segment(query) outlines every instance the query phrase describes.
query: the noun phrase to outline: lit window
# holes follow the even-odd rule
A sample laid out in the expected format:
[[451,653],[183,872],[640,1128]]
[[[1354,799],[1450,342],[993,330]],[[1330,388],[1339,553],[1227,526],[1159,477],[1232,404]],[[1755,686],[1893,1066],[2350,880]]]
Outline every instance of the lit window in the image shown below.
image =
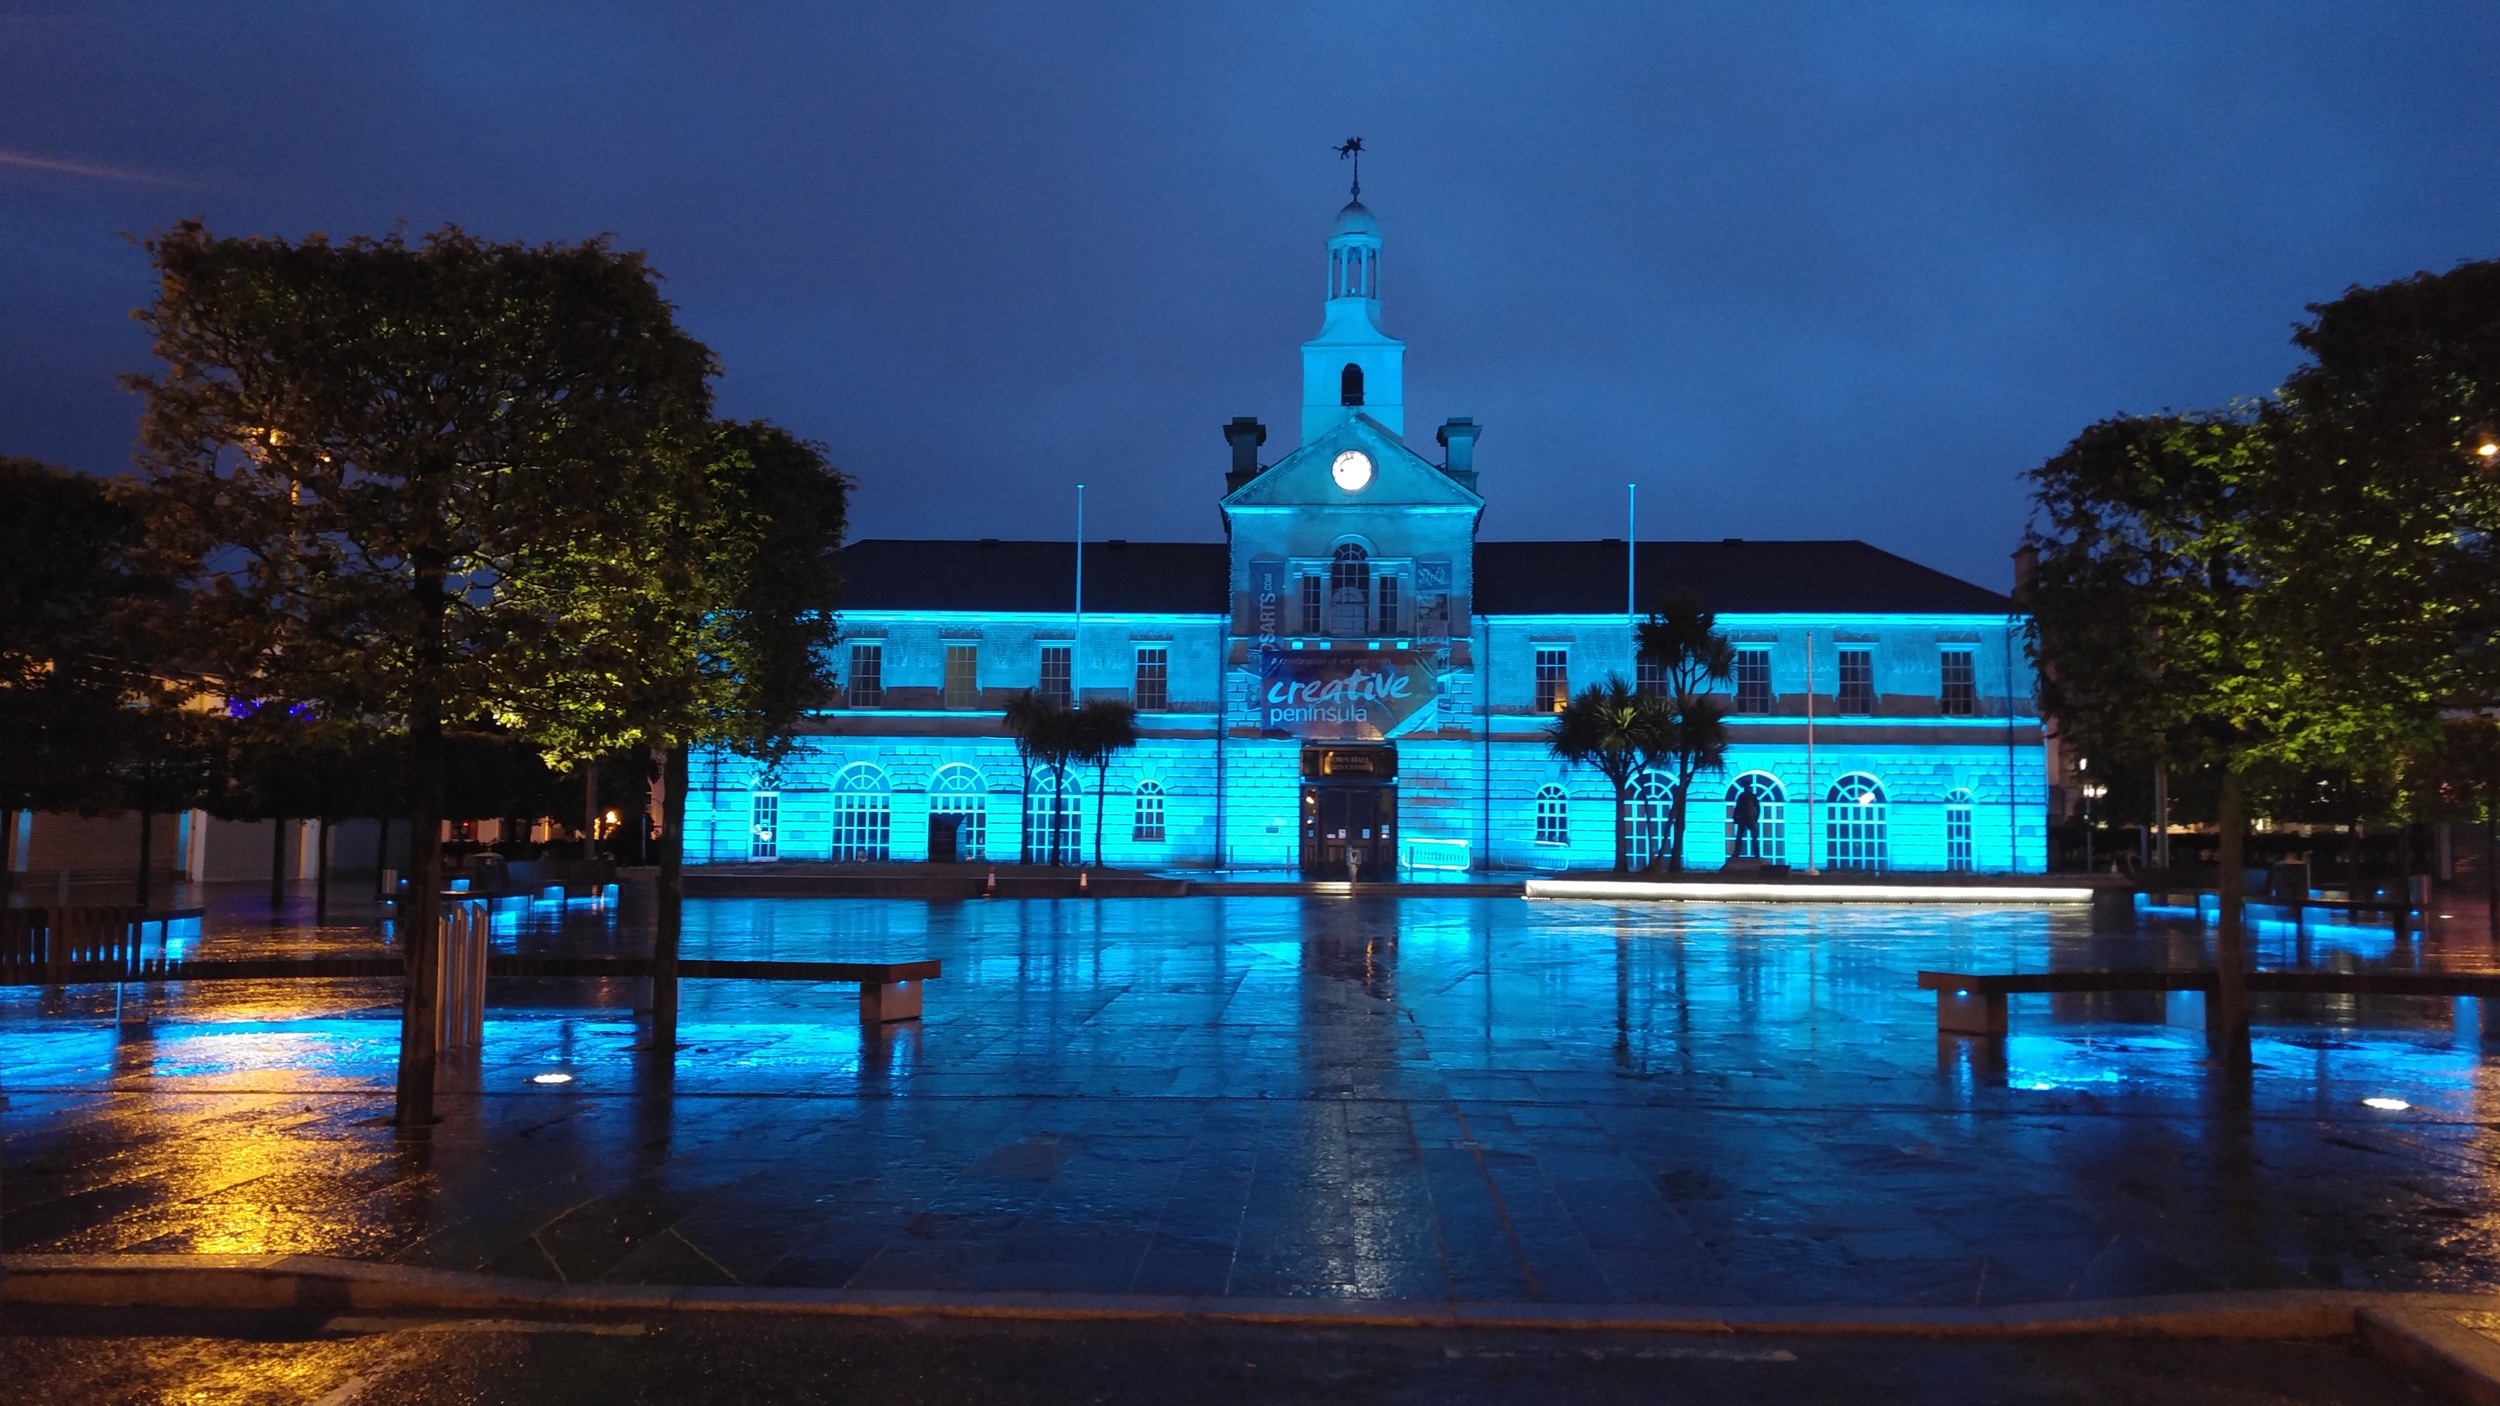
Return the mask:
[[1152,780],[1139,783],[1134,796],[1132,839],[1138,843],[1162,843],[1165,839],[1165,795],[1159,784]]
[[1740,648],[1736,652],[1736,698],[1735,711],[1740,714],[1767,715],[1772,711],[1773,703],[1771,652],[1768,648]]
[[1168,674],[1168,645],[1138,646],[1136,653],[1133,705],[1140,712],[1163,712],[1169,709]]
[[1324,584],[1320,576],[1313,574],[1301,577],[1301,634],[1314,637],[1322,632]]
[[863,765],[847,769],[836,782],[833,809],[833,837],[830,857],[837,862],[883,862],[890,857],[891,814],[887,783],[883,773],[873,766]]
[[1377,608],[1375,633],[1382,636],[1394,636],[1400,634],[1400,585],[1397,577],[1385,574],[1379,577],[1377,587]]
[[1636,691],[1643,696],[1654,697],[1665,697],[1668,692],[1666,671],[1657,661],[1644,657],[1636,659]]
[[1072,668],[1072,645],[1043,645],[1040,651],[1040,666],[1037,692],[1043,701],[1061,708],[1073,707]]
[[1346,543],[1335,549],[1330,568],[1329,596],[1331,607],[1329,634],[1340,637],[1360,637],[1366,633],[1369,620],[1371,596],[1371,572],[1367,551],[1356,543]]
[[1956,789],[1947,796],[1945,817],[1947,869],[1953,872],[1971,872],[1975,869],[1974,814],[1973,795],[1966,789]]
[[754,860],[773,860],[777,858],[777,835],[778,795],[770,793],[757,793],[752,796],[750,858]]
[[[1785,864],[1785,789],[1775,777],[1763,772],[1747,772],[1736,777],[1727,790],[1725,830],[1727,858],[1756,858],[1766,864]],[[1750,833],[1745,822],[1750,813]]]
[[847,706],[854,708],[878,708],[882,702],[882,647],[880,643],[854,642],[850,650],[850,668],[846,698]]
[[945,649],[944,708],[955,710],[977,709],[981,702],[978,681],[978,648],[971,644],[948,644]]
[[1568,699],[1567,650],[1560,648],[1537,648],[1534,657],[1534,710],[1540,712],[1557,713],[1562,711]]
[[1825,838],[1829,868],[1880,871],[1887,866],[1887,803],[1881,783],[1864,773],[1850,773],[1833,784],[1825,799]]
[[1546,785],[1538,791],[1535,800],[1536,844],[1564,846],[1569,844],[1568,801],[1566,793],[1560,786]]
[[1874,710],[1872,650],[1844,648],[1838,651],[1838,711],[1844,714],[1871,714]]
[[1976,711],[1976,687],[1974,655],[1971,650],[1945,650],[1941,656],[1940,711],[1947,716],[1973,716]]
[[953,764],[941,768],[932,779],[927,796],[930,814],[959,816],[957,835],[957,855],[961,860],[971,861],[986,857],[986,785],[979,772],[968,766]]

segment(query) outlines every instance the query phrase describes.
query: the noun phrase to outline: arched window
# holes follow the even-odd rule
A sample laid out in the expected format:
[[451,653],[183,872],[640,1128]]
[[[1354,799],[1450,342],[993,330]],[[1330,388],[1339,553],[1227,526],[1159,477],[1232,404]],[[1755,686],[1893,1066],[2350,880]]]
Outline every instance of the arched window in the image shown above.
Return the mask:
[[1139,782],[1134,793],[1132,839],[1135,843],[1162,843],[1166,840],[1165,793],[1159,783],[1149,780]]
[[1025,817],[1027,843],[1034,860],[1051,864],[1080,862],[1083,857],[1083,840],[1086,834],[1083,811],[1087,793],[1081,777],[1074,772],[1041,765],[1035,767]]
[[1567,846],[1569,842],[1568,796],[1560,785],[1546,785],[1535,794],[1535,842],[1541,845]]
[[[1726,856],[1732,858],[1751,856],[1767,864],[1785,864],[1785,794],[1783,785],[1772,775],[1756,771],[1739,775],[1731,782],[1726,795]],[[1756,811],[1752,836],[1742,835],[1738,823],[1740,804],[1745,796],[1752,796]]]
[[929,814],[962,816],[957,829],[957,856],[967,861],[986,858],[986,785],[980,773],[970,765],[950,764],[940,768],[932,778],[928,791]]
[[884,774],[873,765],[860,764],[843,771],[835,783],[833,803],[832,859],[838,862],[882,862],[890,858],[891,816],[889,789]]
[[1968,789],[1957,788],[1949,793],[1946,799],[1945,820],[1946,869],[1953,872],[1973,872],[1975,867],[1974,820],[1974,797]]
[[1645,769],[1635,775],[1632,783],[1629,844],[1630,862],[1634,868],[1645,868],[1653,858],[1663,855],[1667,849],[1674,788],[1668,778],[1652,770]]
[[1370,614],[1371,574],[1367,552],[1360,544],[1348,542],[1337,547],[1333,555],[1330,572],[1331,634],[1342,637],[1361,637],[1367,632]]
[[1359,364],[1349,363],[1343,367],[1341,374],[1341,405],[1357,407],[1364,405],[1364,376]]
[[1825,835],[1828,865],[1834,869],[1881,871],[1887,866],[1887,802],[1880,782],[1865,773],[1851,773],[1834,782],[1826,798]]

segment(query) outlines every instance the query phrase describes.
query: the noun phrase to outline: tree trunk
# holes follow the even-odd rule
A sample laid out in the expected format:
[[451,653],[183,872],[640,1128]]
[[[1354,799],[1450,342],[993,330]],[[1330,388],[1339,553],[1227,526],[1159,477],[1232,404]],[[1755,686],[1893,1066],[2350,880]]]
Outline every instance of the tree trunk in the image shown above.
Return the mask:
[[2410,916],[2412,864],[2413,860],[2412,822],[2408,819],[2399,824],[2397,852],[2396,911],[2394,922],[2394,937],[2399,942],[2405,941],[2411,932]]
[[1669,849],[1667,866],[1670,872],[1679,874],[1684,871],[1684,853],[1687,839],[1688,801],[1691,779],[1688,775],[1679,785],[1672,805],[1669,826]]
[[404,951],[406,975],[397,1084],[397,1124],[403,1135],[417,1134],[434,1122],[441,947],[439,930],[443,876],[441,833],[443,801],[443,744],[440,699],[429,679],[413,692],[409,721],[409,880],[404,901],[396,905],[394,916]]
[[1029,867],[1032,861],[1032,845],[1031,824],[1033,767],[1031,757],[1022,757],[1022,787],[1020,799],[1019,821],[1020,839],[1018,864]]
[[317,853],[316,858],[316,925],[326,924],[332,844],[331,822],[325,818],[316,822],[319,828],[316,834]]
[[0,809],[0,895],[5,895],[16,882],[15,850],[19,810],[12,808]]
[[2242,779],[2235,767],[2227,762],[2222,778],[2219,811],[2219,921],[2217,933],[2217,980],[2207,1020],[2209,1043],[2215,1058],[2236,1066],[2246,1067],[2250,1059],[2246,957],[2243,924],[2244,875],[2243,866],[2244,813]]
[[2500,814],[2487,814],[2485,823],[2486,851],[2484,870],[2486,894],[2487,942],[2500,946]]
[[1615,848],[1614,871],[1620,874],[1629,874],[1629,835],[1630,789],[1628,784],[1617,784],[1614,811],[1614,828]]
[[388,899],[393,896],[389,888],[383,885],[382,877],[388,869],[388,833],[391,820],[389,816],[377,816],[377,823],[375,856],[376,862],[375,867],[377,890],[382,898]]
[[2347,884],[2348,902],[2356,906],[2364,902],[2362,848],[2363,821],[2356,817],[2349,825],[2348,879]]
[[1101,867],[1103,863],[1103,848],[1105,813],[1105,801],[1107,794],[1107,762],[1098,766],[1098,772],[1095,867]]
[[682,743],[673,743],[666,748],[663,820],[657,887],[657,916],[653,962],[653,1044],[658,1051],[671,1051],[676,1047],[679,1009],[678,963],[683,911],[684,820],[690,772],[689,749]]
[[272,913],[282,911],[284,897],[286,836],[286,819],[281,816],[272,816],[273,834],[270,898]]
[[598,805],[596,760],[584,762],[584,799],[581,858],[586,861],[596,858],[596,840]]
[[153,860],[153,812],[143,808],[138,813],[140,825],[136,898],[138,906],[144,911],[149,904],[151,871]]

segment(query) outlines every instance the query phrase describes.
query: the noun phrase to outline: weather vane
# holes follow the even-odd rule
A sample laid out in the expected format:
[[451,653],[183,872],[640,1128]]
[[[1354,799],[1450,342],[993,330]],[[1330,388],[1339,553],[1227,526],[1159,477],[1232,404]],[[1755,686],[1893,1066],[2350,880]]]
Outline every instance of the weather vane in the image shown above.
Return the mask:
[[1360,191],[1359,174],[1359,159],[1363,149],[1363,143],[1361,137],[1350,137],[1336,149],[1341,159],[1349,159],[1353,161],[1352,199],[1359,202]]

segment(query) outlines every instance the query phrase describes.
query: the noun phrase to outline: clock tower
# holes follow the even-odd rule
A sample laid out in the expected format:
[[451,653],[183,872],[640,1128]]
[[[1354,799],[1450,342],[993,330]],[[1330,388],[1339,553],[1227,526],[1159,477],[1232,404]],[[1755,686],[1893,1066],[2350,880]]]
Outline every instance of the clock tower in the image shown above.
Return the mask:
[[1358,412],[1395,434],[1403,437],[1403,343],[1387,335],[1380,325],[1379,263],[1382,241],[1376,219],[1358,199],[1341,209],[1328,243],[1328,292],[1320,335],[1303,345],[1302,442],[1310,443]]

